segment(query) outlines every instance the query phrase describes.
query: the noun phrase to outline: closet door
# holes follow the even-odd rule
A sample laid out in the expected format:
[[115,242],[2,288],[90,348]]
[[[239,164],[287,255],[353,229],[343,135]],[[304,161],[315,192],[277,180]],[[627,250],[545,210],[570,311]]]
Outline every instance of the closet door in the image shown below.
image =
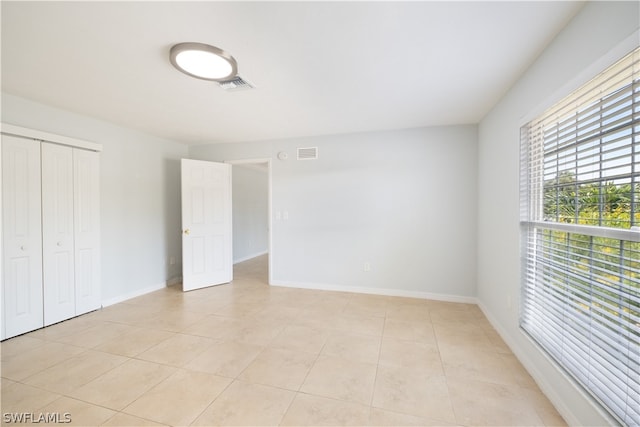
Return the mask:
[[76,315],[82,314],[97,309],[101,307],[100,263],[100,183],[99,179],[100,161],[99,153],[80,149],[73,149],[74,198],[74,228],[75,252]]
[[5,321],[5,330],[7,338],[42,327],[43,323],[42,256],[40,142],[2,134],[2,210],[3,262],[3,310]]
[[74,259],[74,188],[73,165],[73,148],[49,143],[42,143],[42,214],[43,234],[44,322],[45,326],[73,317],[76,313]]

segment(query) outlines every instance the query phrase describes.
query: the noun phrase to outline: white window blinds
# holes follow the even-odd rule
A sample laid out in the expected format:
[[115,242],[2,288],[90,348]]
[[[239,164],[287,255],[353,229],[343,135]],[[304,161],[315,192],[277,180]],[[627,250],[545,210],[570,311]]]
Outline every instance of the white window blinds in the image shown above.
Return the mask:
[[523,294],[521,312],[521,327],[619,421],[627,425],[640,425],[640,47],[521,129],[521,224],[523,247]]

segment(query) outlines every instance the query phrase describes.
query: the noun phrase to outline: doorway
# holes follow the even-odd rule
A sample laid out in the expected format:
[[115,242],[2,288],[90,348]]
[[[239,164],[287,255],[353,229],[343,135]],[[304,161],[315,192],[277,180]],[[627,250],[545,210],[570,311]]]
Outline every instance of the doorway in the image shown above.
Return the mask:
[[232,165],[232,189],[233,255],[234,277],[238,266],[246,273],[248,265],[250,270],[258,273],[267,284],[271,283],[271,268],[273,257],[271,242],[271,159],[244,159],[225,162]]

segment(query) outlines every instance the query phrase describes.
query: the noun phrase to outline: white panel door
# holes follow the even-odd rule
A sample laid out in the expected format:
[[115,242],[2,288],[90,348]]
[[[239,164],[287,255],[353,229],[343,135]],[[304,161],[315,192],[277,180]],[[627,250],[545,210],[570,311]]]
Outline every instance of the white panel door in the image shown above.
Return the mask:
[[74,254],[74,188],[73,165],[73,148],[49,143],[42,143],[41,149],[42,157],[42,216],[44,315],[44,322],[45,326],[73,317],[76,313],[75,291]]
[[101,272],[100,231],[100,155],[96,152],[73,148],[74,201],[74,242],[75,286],[76,316],[97,309],[101,307],[101,286],[100,282]]
[[39,328],[43,326],[42,254],[40,142],[6,135],[2,135],[2,188],[3,268],[3,295],[6,338]]
[[233,274],[232,253],[231,165],[227,164],[185,159],[181,161],[182,218],[183,291],[191,290],[231,282]]

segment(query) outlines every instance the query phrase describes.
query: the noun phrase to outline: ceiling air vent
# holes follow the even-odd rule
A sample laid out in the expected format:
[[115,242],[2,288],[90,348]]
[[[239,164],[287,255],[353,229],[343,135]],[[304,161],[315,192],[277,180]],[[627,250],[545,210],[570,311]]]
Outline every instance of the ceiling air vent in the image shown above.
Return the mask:
[[218,82],[219,86],[226,91],[237,91],[251,89],[256,87],[238,75],[234,79]]
[[308,147],[306,148],[298,148],[297,151],[297,159],[300,160],[314,160],[318,158],[318,148],[316,147]]

